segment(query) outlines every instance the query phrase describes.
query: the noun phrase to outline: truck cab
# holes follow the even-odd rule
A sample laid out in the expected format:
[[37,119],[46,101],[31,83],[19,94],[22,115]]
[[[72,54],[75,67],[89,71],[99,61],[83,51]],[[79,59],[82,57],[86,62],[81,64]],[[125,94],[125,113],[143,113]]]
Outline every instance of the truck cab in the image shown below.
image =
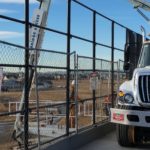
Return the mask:
[[[120,85],[117,98],[116,106],[115,108],[111,108],[111,122],[115,123],[116,125],[116,130],[118,142],[120,145],[125,146],[135,145],[138,143],[150,141],[150,129],[150,41],[144,41],[143,44],[137,67],[134,71],[131,80],[127,81]],[[125,62],[125,69],[128,70],[132,65],[130,62]],[[129,47],[127,48],[127,52],[128,51],[132,50],[129,45]]]

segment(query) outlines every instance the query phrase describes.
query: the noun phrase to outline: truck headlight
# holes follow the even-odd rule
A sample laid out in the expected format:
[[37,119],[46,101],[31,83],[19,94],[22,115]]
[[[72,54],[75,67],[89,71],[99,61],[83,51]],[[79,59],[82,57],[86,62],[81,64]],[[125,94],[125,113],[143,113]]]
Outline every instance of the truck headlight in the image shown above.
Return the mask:
[[127,103],[133,103],[134,99],[132,95],[128,93],[129,94],[125,94],[124,98],[124,102]]

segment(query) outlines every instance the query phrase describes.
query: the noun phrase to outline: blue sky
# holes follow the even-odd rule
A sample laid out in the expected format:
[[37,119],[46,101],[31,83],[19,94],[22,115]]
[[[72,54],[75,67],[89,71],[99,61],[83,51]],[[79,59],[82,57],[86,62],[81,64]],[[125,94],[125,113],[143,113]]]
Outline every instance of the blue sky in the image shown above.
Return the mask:
[[[144,26],[149,33],[149,26],[145,20],[134,10],[132,5],[130,4],[128,0],[79,0],[79,1],[112,19],[137,32],[140,33],[140,25]],[[72,13],[72,21],[71,28],[72,34],[84,37],[91,40],[92,38],[92,13],[78,5],[73,2]],[[65,32],[67,31],[66,25],[67,19],[66,15],[67,15],[67,0],[52,0],[50,8],[47,26],[50,28],[56,29]],[[16,23],[11,22],[6,20],[0,19],[0,40],[2,40],[22,45],[24,45],[24,26]],[[0,14],[12,17],[19,19],[24,20],[24,0],[0,0]],[[42,47],[46,49],[52,49],[60,51],[66,51],[66,37],[61,35],[56,34],[51,32],[46,32],[45,35]],[[111,23],[108,21],[98,16],[97,17],[97,27],[96,40],[101,43],[111,45]],[[76,51],[80,55],[88,56],[92,56],[92,44],[75,39],[71,39],[71,51]],[[124,48],[125,30],[115,25],[115,46],[122,49]],[[111,53],[110,49],[99,46],[96,46],[97,52],[96,50],[97,57],[106,59],[110,60]],[[34,0],[30,0],[30,22],[32,19],[33,10],[38,7],[38,3]],[[115,60],[123,59],[123,53],[115,51]],[[150,17],[150,12],[144,12]]]

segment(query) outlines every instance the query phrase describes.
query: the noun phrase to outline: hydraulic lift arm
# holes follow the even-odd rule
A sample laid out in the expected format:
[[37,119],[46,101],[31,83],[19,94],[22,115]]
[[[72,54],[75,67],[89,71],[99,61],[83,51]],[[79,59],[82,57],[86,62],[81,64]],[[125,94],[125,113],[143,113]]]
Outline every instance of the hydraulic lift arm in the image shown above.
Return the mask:
[[[34,26],[33,25],[30,29],[29,42],[30,54],[29,59],[29,63],[32,67],[33,66],[38,62],[40,56],[40,52],[35,50],[41,48],[44,35],[44,29],[39,28]],[[51,2],[51,0],[36,0],[40,2],[40,4],[39,8],[35,10],[34,15],[33,13],[32,23],[36,25],[45,27],[46,25],[49,9]],[[22,117],[20,113],[18,115],[17,113],[16,120],[14,125],[14,129],[13,138],[17,140],[20,145],[22,142],[22,137],[23,133],[22,126],[23,126]],[[34,76],[35,72],[34,68],[30,68],[29,73],[29,88],[28,86],[29,92],[30,92],[32,84],[34,80]],[[25,100],[24,96],[25,88],[23,90],[21,99],[19,107],[19,111],[23,111],[24,109],[24,100]],[[36,58],[37,56],[37,60]]]
[[[150,11],[150,3],[145,1],[146,0],[129,0],[133,5],[134,7],[137,11],[148,23],[149,25],[150,23],[150,18],[147,17],[140,9],[140,8],[146,11]],[[146,39],[146,33],[145,29],[141,26],[141,29],[143,37],[143,43]]]
[[141,16],[149,23],[150,23],[150,19],[138,8],[141,8],[146,11],[150,11],[150,3],[145,1],[146,0],[129,0],[133,5],[134,7]]

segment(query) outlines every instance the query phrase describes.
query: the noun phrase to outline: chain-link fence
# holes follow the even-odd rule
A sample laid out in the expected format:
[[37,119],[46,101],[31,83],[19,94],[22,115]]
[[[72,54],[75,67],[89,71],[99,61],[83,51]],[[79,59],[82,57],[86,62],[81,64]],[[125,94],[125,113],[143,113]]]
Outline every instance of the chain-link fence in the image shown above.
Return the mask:
[[24,47],[18,46],[4,42],[1,41],[0,44],[1,56],[0,63],[2,67],[2,80],[0,98],[0,104],[1,110],[0,108],[1,114],[0,118],[1,128],[1,139],[3,139],[3,140],[0,145],[1,149],[9,149],[13,146],[16,146],[17,144],[18,143],[13,140],[13,135],[15,120],[16,119],[14,116],[10,115],[11,113],[15,115],[15,116],[18,114],[24,114],[23,110],[19,111],[19,105],[13,106],[15,105],[9,105],[13,102],[21,101],[20,100],[21,98],[24,81],[24,73],[25,75],[24,66],[24,54],[25,50]]
[[[93,72],[92,68],[93,68],[92,64],[94,59],[92,57],[78,56],[78,81],[78,95],[81,100],[82,98],[83,104],[80,104],[79,102],[79,109],[78,107],[79,113],[79,115],[82,115],[82,121],[84,117],[89,121],[87,122],[85,123],[89,125],[93,123],[93,91],[91,88],[91,87],[93,83],[91,83],[91,74],[93,74]],[[95,116],[96,122],[100,122],[105,121],[107,120],[109,115],[106,107],[107,103],[105,102],[107,98],[111,95],[111,81],[112,83],[111,76],[111,62],[107,60],[95,58],[96,65],[96,69],[95,71],[97,80],[96,78],[95,100]],[[115,87],[118,87],[118,78],[117,80],[118,74],[118,65],[117,67],[118,62],[114,62],[115,70],[115,75],[116,73],[115,80],[116,81],[114,84]],[[78,122],[79,128],[82,127],[82,123]],[[109,103],[110,107],[112,103],[110,101]],[[81,112],[82,109],[82,114]]]
[[[124,55],[124,48],[116,43],[115,38],[119,34],[119,38],[123,37],[123,46],[125,43],[125,35],[124,30],[122,36],[119,27],[126,31],[126,27],[123,26],[99,13],[76,0],[68,0],[66,4],[67,8],[67,31],[64,32],[49,28],[39,26],[29,22],[28,23],[27,16],[25,21],[20,20],[1,15],[0,18],[21,24],[28,29],[29,25],[33,27],[45,29],[44,30],[48,36],[47,32],[57,34],[57,36],[64,36],[65,46],[66,50],[50,50],[52,43],[48,44],[48,49],[29,48],[29,46],[22,46],[8,42],[0,41],[0,78],[2,82],[1,86],[0,99],[0,149],[4,150],[11,149],[33,149],[35,148],[42,149],[42,145],[49,144],[57,141],[72,134],[74,134],[94,125],[108,122],[109,114],[109,108],[114,106],[114,101],[119,85],[125,80],[126,76],[123,70],[124,59],[122,59]],[[89,39],[79,35],[73,35],[73,31],[71,29],[71,18],[75,7],[86,8],[92,19],[90,28],[93,35],[89,34],[92,38]],[[103,18],[105,21],[98,20],[102,23],[106,21],[109,25],[110,32],[108,33],[111,38],[109,42],[103,39],[100,43],[98,33],[98,24],[97,20]],[[26,43],[30,40],[26,31],[25,35]],[[84,42],[84,46],[80,46],[81,50],[75,46],[82,44]],[[25,7],[29,6],[29,4],[26,0]],[[89,52],[85,51],[85,49],[93,49]],[[62,43],[57,42],[56,47]]]
[[[62,52],[56,52],[48,50],[37,50],[40,57],[38,64],[30,65],[29,72],[30,78],[32,78],[32,82],[29,87],[29,109],[28,107],[29,115],[28,122],[29,126],[28,130],[29,138],[29,146],[37,146],[38,143],[42,143],[49,140],[65,135],[66,131],[66,68],[66,60],[67,54]],[[1,56],[0,63],[2,67],[2,76],[3,74],[2,83],[0,98],[1,113],[0,115],[2,134],[1,132],[1,137],[4,141],[1,142],[1,149],[21,148],[24,148],[24,124],[26,123],[24,119],[24,89],[25,91],[24,83],[29,81],[25,81],[25,74],[24,55],[23,55],[25,48],[20,46],[4,42],[0,42]],[[32,52],[29,53],[32,54]],[[34,74],[31,73],[34,72]]]
[[[29,123],[28,121],[29,126],[28,130],[29,138],[29,147],[35,148],[39,143],[43,144],[66,135],[66,130],[66,69],[66,59],[67,55],[66,53],[50,51],[51,50],[39,50],[38,52],[40,55],[39,63],[31,66],[29,70],[35,72],[34,74],[32,83],[30,87],[29,98]],[[5,142],[2,142],[1,147],[4,149],[9,149],[13,146],[15,148],[23,148],[24,124],[24,101],[20,102],[23,96],[25,78],[24,64],[20,62],[23,58],[22,54],[25,48],[1,41],[0,45],[2,53],[7,56],[11,51],[12,55],[13,56],[9,55],[10,59],[16,60],[12,63],[8,61],[1,59],[1,64],[3,67],[3,78],[1,96],[1,127],[4,128],[3,133],[1,138],[5,137],[4,138]],[[77,87],[75,87],[75,92],[78,96],[78,104],[74,100],[70,100],[74,106],[74,110],[76,107],[77,114],[75,113],[69,116],[69,132],[75,132],[85,127],[89,126],[93,124],[93,92],[90,88],[90,74],[93,72],[92,69],[93,58],[82,56],[76,56],[75,52],[70,55],[71,68],[72,70],[70,73],[70,83],[74,79],[77,83]],[[98,80],[97,87],[95,95],[95,118],[97,123],[107,121],[109,114],[109,108],[107,108],[108,103],[105,103],[105,99],[111,95],[111,62],[107,60],[99,59],[95,59],[96,63],[96,71],[98,74]],[[114,62],[115,70],[115,74],[118,74],[119,69],[118,66],[118,62]],[[118,82],[117,75],[115,77],[116,85]],[[15,56],[14,53],[18,53]],[[70,106],[70,111],[72,109]]]

